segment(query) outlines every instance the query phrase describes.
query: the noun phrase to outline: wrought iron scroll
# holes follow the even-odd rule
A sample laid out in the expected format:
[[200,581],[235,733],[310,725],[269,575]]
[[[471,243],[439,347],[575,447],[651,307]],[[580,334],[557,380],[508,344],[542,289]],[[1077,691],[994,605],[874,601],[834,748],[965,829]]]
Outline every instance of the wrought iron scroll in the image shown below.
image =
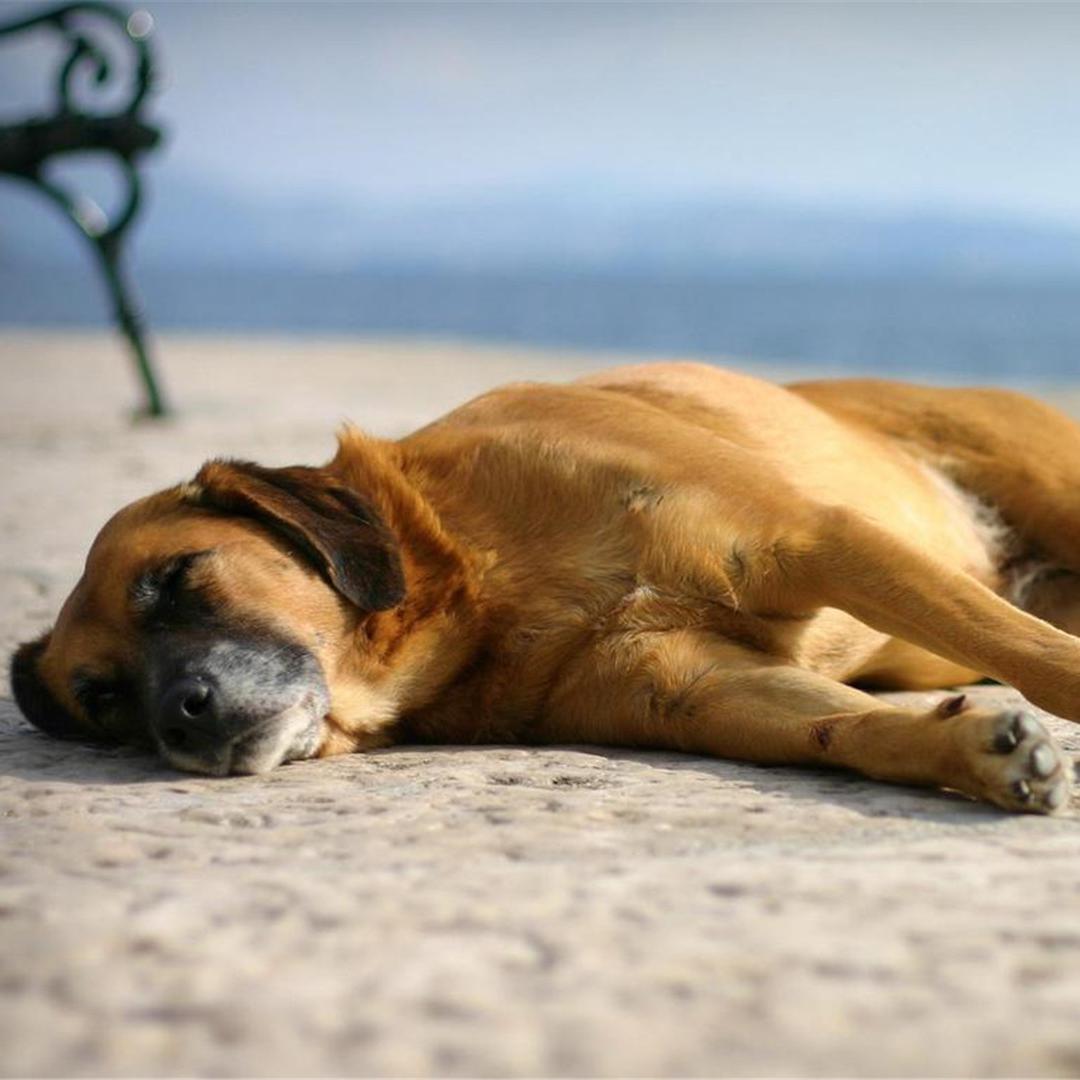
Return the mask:
[[[68,50],[57,79],[54,111],[50,116],[0,126],[0,173],[28,182],[52,201],[90,244],[106,282],[113,303],[116,322],[130,346],[145,393],[145,414],[163,416],[168,410],[149,351],[144,325],[132,296],[122,257],[125,237],[140,208],[142,191],[138,167],[140,156],[159,144],[162,132],[140,118],[141,108],[153,83],[154,63],[148,39],[152,21],[145,12],[129,12],[103,0],[79,0],[0,26],[0,37],[44,27],[60,34]],[[62,155],[90,150],[110,155],[119,167],[125,188],[121,209],[109,221],[97,207],[47,175],[47,164]],[[99,28],[108,22],[120,30],[119,37],[131,51],[130,89],[122,107],[106,114],[81,110],[74,101],[74,77],[80,72],[88,73],[99,87],[113,80],[113,66],[105,49],[94,39],[89,28],[96,18]]]

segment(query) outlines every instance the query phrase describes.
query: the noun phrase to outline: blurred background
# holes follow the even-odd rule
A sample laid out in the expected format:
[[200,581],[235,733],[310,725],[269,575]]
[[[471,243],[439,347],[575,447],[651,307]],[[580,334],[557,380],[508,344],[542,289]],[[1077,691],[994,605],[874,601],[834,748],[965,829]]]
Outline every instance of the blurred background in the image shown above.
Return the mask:
[[[868,372],[948,381],[1063,382],[1080,374],[1080,4],[156,3],[149,5],[162,75],[148,115],[168,132],[165,149],[147,159],[148,204],[131,243],[136,285],[153,330],[416,337],[760,360],[828,372]],[[0,324],[19,327],[94,327],[110,325],[103,285],[72,228],[36,192],[0,179]],[[0,42],[0,121],[48,109],[59,44],[46,34]],[[73,165],[80,185],[108,204],[109,170]],[[2,19],[36,10],[31,4],[0,2]]]

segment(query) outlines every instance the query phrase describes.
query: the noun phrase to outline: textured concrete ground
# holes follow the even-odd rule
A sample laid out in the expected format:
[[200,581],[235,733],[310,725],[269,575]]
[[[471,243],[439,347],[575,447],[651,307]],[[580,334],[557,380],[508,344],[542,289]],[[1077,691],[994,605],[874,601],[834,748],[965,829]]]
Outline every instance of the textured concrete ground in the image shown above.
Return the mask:
[[[139,754],[54,743],[27,728],[8,699],[0,702],[0,1072],[4,1075],[389,1075],[1064,1075],[1080,1073],[1080,818],[1076,807],[1059,819],[1014,817],[950,796],[880,785],[835,773],[760,768],[688,757],[579,748],[398,750],[286,767],[266,778],[201,779],[172,772]],[[188,475],[210,453],[238,453],[271,463],[324,460],[334,424],[346,415],[382,433],[398,432],[486,385],[509,378],[570,373],[590,360],[431,345],[167,340],[161,347],[184,418],[168,425],[128,427],[121,405],[131,395],[121,357],[108,339],[0,336],[4,391],[0,404],[0,653],[45,627],[76,577],[86,545],[108,512],[125,500]],[[1080,729],[1049,721],[1069,748],[1080,752]],[[981,699],[1014,700],[1011,690],[977,688]]]

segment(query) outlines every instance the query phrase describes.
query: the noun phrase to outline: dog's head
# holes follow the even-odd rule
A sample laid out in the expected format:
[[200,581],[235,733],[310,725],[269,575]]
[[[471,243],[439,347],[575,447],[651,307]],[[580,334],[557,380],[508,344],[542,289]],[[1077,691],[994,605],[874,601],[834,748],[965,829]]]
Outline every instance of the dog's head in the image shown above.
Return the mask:
[[265,772],[280,763],[317,754],[330,737],[330,702],[345,647],[361,635],[371,614],[397,606],[404,596],[404,578],[396,540],[370,504],[326,470],[301,467],[270,469],[245,463],[214,461],[204,466],[194,481],[128,505],[105,525],[91,548],[82,577],[65,603],[53,631],[18,648],[11,665],[12,688],[19,706],[33,724],[56,736],[130,742],[156,747],[176,767],[216,775]]

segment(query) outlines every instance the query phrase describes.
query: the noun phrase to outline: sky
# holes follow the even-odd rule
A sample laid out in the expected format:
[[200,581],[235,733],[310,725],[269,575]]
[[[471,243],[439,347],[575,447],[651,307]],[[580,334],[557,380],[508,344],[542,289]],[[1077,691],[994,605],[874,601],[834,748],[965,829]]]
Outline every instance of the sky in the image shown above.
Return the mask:
[[[252,200],[298,199],[423,202],[479,191],[556,189],[585,199],[718,197],[733,196],[870,207],[930,207],[1037,218],[1080,226],[1080,4],[849,4],[243,3],[158,2],[149,4],[164,76],[151,113],[170,130],[169,146],[158,167],[164,176],[230,190]],[[0,45],[0,116],[24,106],[28,87],[40,85],[42,51]],[[27,12],[27,4],[0,0],[2,19]]]

